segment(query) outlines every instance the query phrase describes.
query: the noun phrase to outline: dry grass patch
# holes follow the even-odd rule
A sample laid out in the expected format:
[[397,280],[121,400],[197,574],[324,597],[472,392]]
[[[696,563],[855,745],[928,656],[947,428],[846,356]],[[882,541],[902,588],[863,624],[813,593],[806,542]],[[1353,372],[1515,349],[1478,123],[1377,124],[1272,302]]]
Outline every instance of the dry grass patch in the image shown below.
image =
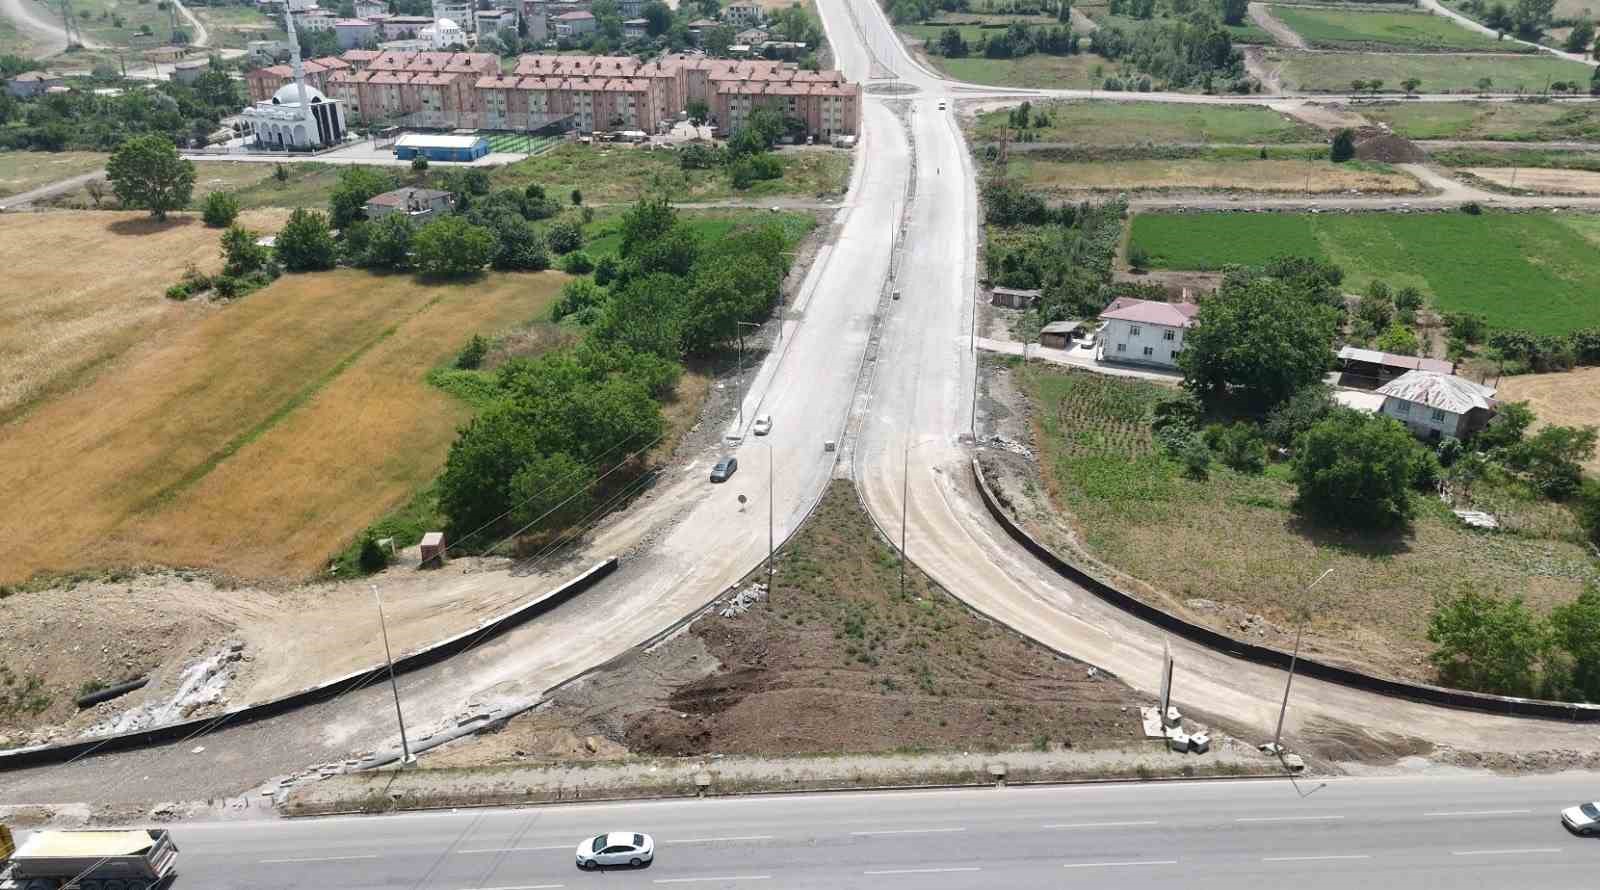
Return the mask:
[[1600,172],[1579,170],[1468,167],[1465,172],[1499,186],[1543,193],[1562,194],[1600,194]]
[[0,153],[0,198],[24,192],[68,178],[102,169],[108,157],[104,152],[35,152],[14,151]]
[[1335,165],[1320,161],[1275,159],[1244,161],[1196,159],[1170,160],[1151,159],[1108,162],[1076,162],[1012,158],[1011,171],[1033,187],[1047,191],[1106,190],[1120,191],[1177,189],[1198,190],[1233,190],[1267,192],[1303,192],[1309,187],[1312,192],[1342,192],[1354,189],[1366,192],[1419,193],[1421,185],[1409,175],[1381,167],[1349,164]]
[[7,512],[0,529],[18,542],[0,582],[20,580],[34,573],[113,563],[192,562],[232,573],[302,574],[364,524],[438,469],[460,409],[421,382],[427,368],[455,350],[477,326],[538,314],[559,277],[495,277],[469,286],[427,287],[408,279],[340,271],[310,276],[293,276],[185,327],[177,326],[76,391],[42,404],[0,439],[0,498],[33,508]]
[[[1528,401],[1538,418],[1535,427],[1552,424],[1573,426],[1600,425],[1600,367],[1587,367],[1565,372],[1513,376],[1500,379],[1498,397],[1501,401]],[[1595,456],[1586,465],[1591,472],[1600,472],[1600,456]]]
[[[161,225],[138,213],[65,212],[0,215],[0,263],[7,271],[8,287],[0,288],[0,424],[14,419],[42,397],[76,386],[86,372],[101,366],[139,341],[163,339],[162,331],[173,331],[207,311],[203,307],[178,304],[163,298],[164,289],[179,278],[187,262],[211,272],[221,268],[217,231],[203,227],[196,218],[176,217]],[[275,231],[284,217],[278,213],[250,213],[241,218],[245,225]]]

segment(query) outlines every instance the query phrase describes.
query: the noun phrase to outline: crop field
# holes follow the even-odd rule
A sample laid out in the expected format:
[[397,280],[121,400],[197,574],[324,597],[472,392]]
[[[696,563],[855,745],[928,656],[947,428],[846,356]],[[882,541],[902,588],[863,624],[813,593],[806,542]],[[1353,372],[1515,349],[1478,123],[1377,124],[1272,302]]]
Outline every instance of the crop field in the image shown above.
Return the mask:
[[1374,278],[1396,287],[1410,285],[1420,288],[1438,310],[1482,313],[1491,325],[1540,333],[1560,333],[1600,324],[1600,270],[1593,265],[1592,229],[1583,215],[1486,213],[1478,216],[1450,213],[1279,214],[1223,213],[1139,214],[1132,222],[1130,241],[1148,251],[1156,268],[1214,270],[1230,264],[1260,265],[1280,254],[1321,256],[1340,264],[1346,273],[1345,289],[1359,293]]
[[586,203],[631,202],[648,193],[664,191],[675,201],[697,201],[780,195],[810,196],[843,193],[847,186],[852,155],[844,150],[822,149],[779,151],[776,155],[785,170],[782,179],[758,182],[745,191],[734,191],[727,173],[722,170],[682,170],[675,152],[641,150],[618,146],[566,145],[493,171],[494,187],[521,187],[539,181],[551,196],[566,196],[574,187],[581,190]]
[[1570,517],[1551,513],[1551,505],[1521,500],[1508,493],[1497,509],[1527,531],[1488,537],[1463,528],[1431,498],[1418,498],[1416,518],[1407,532],[1376,535],[1333,532],[1307,525],[1293,509],[1294,487],[1283,464],[1272,464],[1263,476],[1242,475],[1213,463],[1208,480],[1192,481],[1150,442],[1148,406],[1173,390],[1142,381],[1050,368],[1037,363],[1019,368],[1018,381],[1030,398],[1045,487],[1090,554],[1166,593],[1164,604],[1235,635],[1240,631],[1218,607],[1243,610],[1292,635],[1294,597],[1327,568],[1335,571],[1322,585],[1307,630],[1308,650],[1408,677],[1428,680],[1431,669],[1412,661],[1428,652],[1425,623],[1435,595],[1467,589],[1522,595],[1539,611],[1575,597],[1596,573],[1582,546],[1562,536],[1573,528]]
[[1429,54],[1313,52],[1275,50],[1268,53],[1268,62],[1283,61],[1282,76],[1285,88],[1311,92],[1348,93],[1353,80],[1382,79],[1386,89],[1399,91],[1401,82],[1412,77],[1420,79],[1423,92],[1476,92],[1481,78],[1491,79],[1493,93],[1535,93],[1544,90],[1549,82],[1579,80],[1586,84],[1592,70],[1583,64],[1545,55]]
[[1254,192],[1344,193],[1354,188],[1363,192],[1412,193],[1421,191],[1420,183],[1409,175],[1379,164],[1332,164],[1327,161],[1276,159],[1217,160],[1207,159],[1159,160],[1155,159],[1100,162],[1067,162],[1036,159],[1027,154],[1017,153],[1008,165],[1010,174],[1038,190],[1058,193],[1082,190],[1140,191],[1145,190],[1232,190]]
[[[1079,100],[1035,103],[1035,117],[1044,112],[1050,119],[1050,126],[1028,130],[1041,142],[1059,142],[1103,146],[1115,146],[1148,143],[1274,143],[1321,142],[1325,138],[1320,131],[1264,106],[1242,105],[1217,106],[1170,103]],[[972,129],[978,139],[997,139],[1007,122],[1007,111],[991,111],[978,116]]]
[[102,169],[108,157],[106,153],[77,151],[57,152],[8,151],[0,153],[0,198],[18,194],[58,181]]
[[1504,188],[1546,194],[1590,195],[1600,193],[1600,171],[1560,169],[1524,169],[1500,167],[1463,168],[1465,172]]
[[1362,106],[1359,113],[1372,120],[1387,123],[1400,135],[1413,139],[1446,139],[1532,141],[1600,140],[1600,110],[1590,103],[1570,104],[1559,102],[1438,103],[1397,102]]
[[1075,88],[1098,88],[1106,76],[1116,73],[1117,65],[1095,54],[1084,52],[1077,55],[1061,56],[1034,54],[1021,59],[951,58],[931,56],[928,61],[938,70],[955,79],[984,85],[1011,86],[1034,89]]
[[1285,6],[1272,6],[1271,13],[1297,33],[1312,47],[1330,49],[1397,49],[1413,51],[1437,51],[1470,50],[1512,52],[1533,51],[1523,45],[1504,41],[1467,29],[1444,16],[1418,12],[1400,12]]
[[[425,286],[410,278],[342,270],[311,275],[291,275],[231,305],[210,309],[190,305],[185,323],[170,326],[162,337],[146,339],[75,388],[41,401],[0,439],[0,495],[13,505],[0,524],[17,541],[0,582],[18,581],[38,572],[108,565],[194,565],[241,577],[297,578],[316,573],[322,561],[377,516],[402,503],[437,473],[467,406],[424,382],[427,370],[451,357],[474,332],[490,333],[544,316],[565,275],[495,275],[463,285]],[[157,290],[144,299],[166,302]]]

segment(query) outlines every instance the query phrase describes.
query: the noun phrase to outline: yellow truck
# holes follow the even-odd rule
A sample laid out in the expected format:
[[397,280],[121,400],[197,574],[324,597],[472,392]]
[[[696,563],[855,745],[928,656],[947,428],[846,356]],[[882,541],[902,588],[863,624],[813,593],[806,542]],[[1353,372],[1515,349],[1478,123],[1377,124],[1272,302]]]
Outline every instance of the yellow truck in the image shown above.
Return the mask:
[[8,827],[0,824],[0,890],[160,890],[169,886],[176,870],[177,847],[166,830],[152,829],[113,830],[47,830],[31,832],[19,846]]

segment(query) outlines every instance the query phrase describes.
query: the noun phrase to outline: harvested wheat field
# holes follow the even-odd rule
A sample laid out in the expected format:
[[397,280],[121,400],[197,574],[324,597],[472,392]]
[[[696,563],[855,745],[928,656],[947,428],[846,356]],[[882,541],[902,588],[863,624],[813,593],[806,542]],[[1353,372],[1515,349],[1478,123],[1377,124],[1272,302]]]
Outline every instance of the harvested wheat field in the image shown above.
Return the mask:
[[[1537,416],[1534,427],[1551,424],[1571,426],[1600,425],[1600,367],[1587,367],[1564,372],[1522,375],[1503,378],[1499,381],[1497,397],[1502,402],[1527,401]],[[1600,455],[1596,455],[1585,464],[1591,472],[1600,472]]]
[[1479,178],[1504,187],[1543,193],[1562,194],[1600,194],[1600,172],[1581,170],[1557,169],[1507,168],[1500,167],[1489,168],[1469,168],[1465,171]]
[[544,314],[564,275],[496,275],[464,285],[423,285],[412,279],[341,270],[286,278],[161,339],[148,341],[87,385],[38,406],[0,439],[0,498],[32,509],[9,511],[0,521],[0,532],[16,542],[0,583],[20,580],[35,573],[105,565],[169,564],[202,567],[241,577],[293,578],[306,576],[373,518],[406,498],[438,471],[466,407],[424,383],[426,371],[455,353],[473,332],[490,332]]
[[1136,160],[1109,162],[1068,162],[1013,158],[1009,169],[1031,187],[1059,193],[1080,190],[1236,190],[1258,192],[1305,192],[1308,188],[1315,193],[1343,192],[1354,189],[1365,192],[1412,193],[1420,191],[1420,184],[1407,174],[1386,169],[1300,160],[1262,160],[1240,161],[1194,159],[1176,160]]
[[[147,339],[158,339],[208,313],[204,306],[180,304],[163,298],[164,290],[178,279],[189,262],[210,273],[220,269],[219,231],[204,227],[197,218],[175,215],[165,223],[152,222],[145,214],[114,212],[61,212],[0,215],[0,265],[7,269],[7,287],[0,290],[0,425],[11,421],[47,395],[66,391],[133,345]],[[261,230],[276,230],[286,215],[277,211],[259,211],[242,215],[241,224]]]

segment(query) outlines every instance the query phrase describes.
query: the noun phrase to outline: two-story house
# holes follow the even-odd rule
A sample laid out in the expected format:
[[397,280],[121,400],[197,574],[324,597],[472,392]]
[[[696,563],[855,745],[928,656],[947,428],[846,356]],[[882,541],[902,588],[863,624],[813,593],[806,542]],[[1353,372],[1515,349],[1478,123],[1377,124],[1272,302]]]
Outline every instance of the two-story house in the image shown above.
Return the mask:
[[1175,370],[1183,345],[1185,332],[1192,324],[1199,307],[1193,303],[1171,303],[1118,297],[1098,316],[1105,323],[1100,333],[1098,360],[1152,365]]
[[1416,435],[1432,441],[1447,437],[1463,439],[1483,428],[1495,412],[1494,389],[1461,377],[1434,371],[1414,370],[1403,374],[1375,391],[1384,398],[1380,413],[1401,422]]

